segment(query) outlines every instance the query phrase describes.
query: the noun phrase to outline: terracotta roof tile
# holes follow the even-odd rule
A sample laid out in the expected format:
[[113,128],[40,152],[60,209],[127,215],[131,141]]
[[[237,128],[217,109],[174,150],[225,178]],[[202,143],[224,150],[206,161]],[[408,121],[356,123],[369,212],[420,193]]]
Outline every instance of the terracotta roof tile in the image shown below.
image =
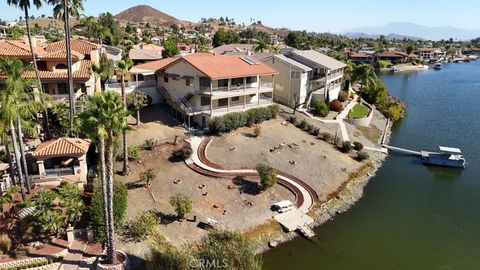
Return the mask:
[[[61,51],[57,51],[49,53],[48,53],[42,56],[43,59],[66,59],[67,55],[66,50],[59,50]],[[84,59],[85,55],[78,52],[74,50],[72,50],[72,59],[77,60],[79,60]]]
[[[72,39],[71,40],[71,49],[75,51],[85,55],[89,55],[93,49],[101,49],[101,45],[100,45],[83,40],[74,38]],[[48,44],[47,45],[45,49],[48,52],[53,52],[65,50],[65,42],[66,41],[62,40],[60,41]]]
[[163,59],[145,63],[134,66],[130,71],[132,73],[150,71],[156,71],[162,68],[176,60],[176,58],[165,58],[167,59]]
[[41,143],[37,148],[32,155],[35,157],[39,157],[41,156],[45,157],[54,156],[73,156],[84,155],[88,151],[90,144],[90,140],[86,140],[78,138],[71,138],[63,137],[57,139]]
[[[269,75],[278,74],[278,72],[274,69],[251,56],[236,56],[216,55],[208,53],[196,53],[194,54],[187,55],[180,58],[163,68],[164,69],[180,61],[185,61],[190,64],[210,78],[216,80],[226,78],[242,77],[260,75]],[[248,63],[247,61],[254,62],[255,64]]]

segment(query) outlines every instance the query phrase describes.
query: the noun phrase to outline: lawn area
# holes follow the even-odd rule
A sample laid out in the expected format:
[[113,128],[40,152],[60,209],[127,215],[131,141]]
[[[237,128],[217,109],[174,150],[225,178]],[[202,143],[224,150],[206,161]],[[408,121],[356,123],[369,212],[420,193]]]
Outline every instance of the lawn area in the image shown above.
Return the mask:
[[369,112],[369,108],[362,104],[356,104],[350,111],[348,117],[350,119],[355,119],[362,118],[367,116]]

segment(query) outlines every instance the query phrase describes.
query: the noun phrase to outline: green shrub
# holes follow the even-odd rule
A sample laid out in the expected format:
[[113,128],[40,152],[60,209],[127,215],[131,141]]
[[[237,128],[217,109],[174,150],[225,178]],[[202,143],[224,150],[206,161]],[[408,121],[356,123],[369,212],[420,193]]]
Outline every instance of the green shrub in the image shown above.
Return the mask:
[[6,151],[2,149],[1,151],[0,149],[0,162],[2,163],[6,163],[8,162],[6,154]]
[[340,147],[339,148],[340,151],[344,153],[347,153],[351,151],[353,147],[352,146],[351,142],[349,141],[343,141]]
[[332,135],[330,133],[326,132],[322,132],[320,135],[321,139],[327,142],[330,142],[332,138]]
[[160,223],[160,220],[154,212],[150,211],[145,211],[134,219],[130,224],[129,227],[130,233],[131,231],[132,236],[139,240],[143,240],[145,239],[152,234],[156,230],[156,226]]
[[277,104],[273,104],[275,105],[271,105],[267,107],[269,115],[268,113],[268,120],[273,119],[275,119],[277,116],[280,108],[279,107]]
[[268,165],[263,163],[259,163],[256,167],[256,169],[260,177],[260,183],[263,189],[266,190],[271,187],[275,186],[277,179],[276,170]]
[[215,118],[210,118],[208,124],[209,133],[212,135],[219,135],[225,131],[225,127],[224,122],[222,117],[213,117]]
[[153,169],[149,169],[141,173],[140,174],[140,180],[145,183],[145,184],[147,187],[150,186],[150,183],[155,180],[157,176],[154,170]]
[[321,101],[315,101],[313,105],[314,110],[314,114],[321,117],[326,117],[329,113],[329,108],[325,102]]
[[157,139],[153,140],[155,139],[146,139],[144,142],[144,148],[148,150],[153,151],[156,147],[158,145],[158,141]]
[[128,154],[128,158],[131,160],[135,160],[139,158],[140,156],[140,148],[137,146],[129,145],[127,149]]
[[364,147],[362,143],[357,141],[353,142],[353,149],[357,151],[361,151]]
[[0,255],[5,254],[6,254],[10,251],[12,244],[10,238],[6,235],[5,234],[0,236]]
[[233,113],[228,113],[223,116],[224,125],[225,129],[224,128],[225,132],[229,132],[237,129],[238,128],[242,127],[247,125],[247,118],[245,113],[239,112],[231,112]]
[[[94,182],[94,190],[90,210],[90,217],[95,234],[94,234],[97,240],[103,240],[105,237],[105,233],[104,212],[102,187],[99,182]],[[114,181],[114,192],[113,201],[114,223],[115,227],[120,227],[123,225],[125,217],[128,204],[128,190],[126,186],[123,182],[118,181]]]
[[344,91],[340,91],[338,96],[338,100],[342,102],[344,102],[348,100],[348,93]]
[[358,153],[357,151],[356,159],[359,161],[363,161],[369,159],[369,154],[364,151],[359,151]]
[[336,99],[330,102],[330,110],[338,112],[341,112],[343,109],[343,104],[337,99]]
[[316,127],[311,131],[311,134],[315,136],[319,136],[320,132],[320,128]]
[[386,116],[395,122],[405,117],[405,106],[402,102],[398,101],[391,101],[387,106],[386,110],[382,110]]
[[192,211],[193,207],[193,201],[189,196],[182,194],[177,194],[173,196],[171,196],[169,201],[172,207],[174,207],[176,212],[179,219],[183,219]]
[[304,130],[307,132],[309,132],[313,131],[314,127],[315,129],[314,125],[307,123],[307,124]]

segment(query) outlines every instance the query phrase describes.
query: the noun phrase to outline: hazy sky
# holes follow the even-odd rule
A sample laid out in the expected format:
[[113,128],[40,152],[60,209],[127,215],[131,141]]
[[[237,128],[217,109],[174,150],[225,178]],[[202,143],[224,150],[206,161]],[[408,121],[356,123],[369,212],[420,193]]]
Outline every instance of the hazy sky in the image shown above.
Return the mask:
[[[332,0],[232,0],[97,0],[85,0],[85,14],[97,16],[99,13],[108,11],[114,14],[132,6],[140,4],[146,4],[151,6],[175,17],[196,22],[203,17],[214,17],[227,16],[234,19],[240,23],[244,22],[248,24],[251,18],[262,20],[264,24],[275,27],[286,27],[297,30],[303,30],[327,32],[337,32],[363,26],[380,26],[392,22],[411,22],[429,26],[453,26],[470,29],[480,29],[480,0],[344,0],[340,1]],[[13,20],[23,15],[22,11],[7,6],[6,1],[0,1],[0,18]],[[39,10],[32,10],[33,15],[51,14],[51,6],[45,6]]]

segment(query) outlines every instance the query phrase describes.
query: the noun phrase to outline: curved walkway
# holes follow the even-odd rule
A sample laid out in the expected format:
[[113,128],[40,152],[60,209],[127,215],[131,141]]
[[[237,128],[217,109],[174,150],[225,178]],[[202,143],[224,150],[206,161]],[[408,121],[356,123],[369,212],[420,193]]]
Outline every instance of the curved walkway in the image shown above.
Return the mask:
[[[216,164],[208,160],[206,156],[206,149],[211,141],[211,138],[192,137],[186,141],[192,145],[193,155],[185,161],[188,166],[197,172],[209,176],[222,178],[225,177],[244,176],[257,177],[259,176],[256,170],[250,169],[227,170],[223,168],[223,166]],[[291,191],[295,196],[295,203],[299,210],[306,214],[318,198],[318,196],[314,189],[300,179],[286,173],[277,170],[277,183]]]

